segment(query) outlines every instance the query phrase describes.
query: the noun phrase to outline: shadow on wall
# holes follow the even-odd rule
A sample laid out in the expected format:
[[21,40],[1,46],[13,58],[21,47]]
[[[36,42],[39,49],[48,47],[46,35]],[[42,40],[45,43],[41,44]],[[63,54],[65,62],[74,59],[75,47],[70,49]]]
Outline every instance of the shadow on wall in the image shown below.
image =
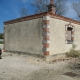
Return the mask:
[[42,23],[42,19],[39,19],[37,25],[36,24],[36,29],[38,30],[39,38],[41,34],[42,36],[42,25],[43,27]]

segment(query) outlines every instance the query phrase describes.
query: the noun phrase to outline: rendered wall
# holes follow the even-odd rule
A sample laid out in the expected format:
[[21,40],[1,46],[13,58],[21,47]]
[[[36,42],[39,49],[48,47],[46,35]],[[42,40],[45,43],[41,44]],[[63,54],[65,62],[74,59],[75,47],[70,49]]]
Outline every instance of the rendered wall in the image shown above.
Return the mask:
[[[69,22],[68,22],[61,20],[53,18],[51,18],[50,21],[50,55],[61,53],[63,53],[69,51],[69,50],[72,46],[72,44],[68,44],[64,41],[66,40],[65,33],[65,25],[71,23]],[[72,23],[71,24],[75,27],[74,36],[74,44],[78,45],[77,46],[76,49],[79,50],[80,50],[80,25]]]
[[42,41],[42,37],[43,39],[42,34],[42,18],[37,18],[39,19],[34,19],[26,21],[15,23],[7,25],[4,25],[5,29],[5,50],[16,51],[26,52],[38,54],[42,54],[42,46],[43,48]]

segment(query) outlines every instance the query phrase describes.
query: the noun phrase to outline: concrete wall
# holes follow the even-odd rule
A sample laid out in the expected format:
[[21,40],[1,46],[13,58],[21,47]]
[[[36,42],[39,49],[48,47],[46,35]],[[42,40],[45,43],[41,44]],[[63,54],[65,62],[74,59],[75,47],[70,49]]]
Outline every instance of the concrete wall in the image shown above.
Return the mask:
[[5,29],[5,49],[7,50],[14,51],[29,52],[29,53],[42,54],[42,47],[43,49],[42,41],[42,37],[43,39],[42,34],[42,18],[38,18],[40,19],[34,19],[26,21],[15,23],[7,25],[4,25]]
[[[72,44],[66,44],[65,41],[66,37],[65,36],[65,25],[70,23],[71,22],[67,22],[62,20],[51,18],[50,21],[50,27],[51,25],[50,32],[50,55],[61,53],[65,53],[63,52],[69,51],[69,50],[72,46]],[[75,27],[74,38],[74,45],[75,43],[77,45],[76,49],[79,50],[80,50],[80,25],[79,25],[72,23],[71,24]]]

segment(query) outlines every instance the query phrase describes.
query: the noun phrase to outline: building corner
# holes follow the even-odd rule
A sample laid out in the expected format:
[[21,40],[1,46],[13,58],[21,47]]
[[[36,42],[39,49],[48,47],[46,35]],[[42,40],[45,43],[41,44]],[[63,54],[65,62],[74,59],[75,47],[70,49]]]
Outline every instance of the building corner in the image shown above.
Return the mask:
[[43,38],[42,42],[43,46],[42,50],[43,54],[45,57],[50,55],[50,15],[48,13],[44,15],[43,18],[43,31],[42,36],[43,34]]

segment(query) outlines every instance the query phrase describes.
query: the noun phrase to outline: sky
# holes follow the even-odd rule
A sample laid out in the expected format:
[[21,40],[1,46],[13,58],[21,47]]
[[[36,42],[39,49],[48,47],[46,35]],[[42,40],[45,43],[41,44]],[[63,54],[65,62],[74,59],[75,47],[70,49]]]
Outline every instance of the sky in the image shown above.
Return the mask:
[[[29,8],[30,11],[27,13],[32,14],[33,14],[32,9],[34,9],[30,6],[31,0],[0,0],[0,33],[3,33],[4,31],[4,26],[3,22],[10,20],[15,19],[20,17],[20,9],[23,8]],[[78,1],[79,0],[68,0],[67,5],[69,9],[68,10],[67,14],[63,16],[74,19],[76,20],[77,16],[75,11],[71,8],[71,6],[72,8],[71,3]]]

